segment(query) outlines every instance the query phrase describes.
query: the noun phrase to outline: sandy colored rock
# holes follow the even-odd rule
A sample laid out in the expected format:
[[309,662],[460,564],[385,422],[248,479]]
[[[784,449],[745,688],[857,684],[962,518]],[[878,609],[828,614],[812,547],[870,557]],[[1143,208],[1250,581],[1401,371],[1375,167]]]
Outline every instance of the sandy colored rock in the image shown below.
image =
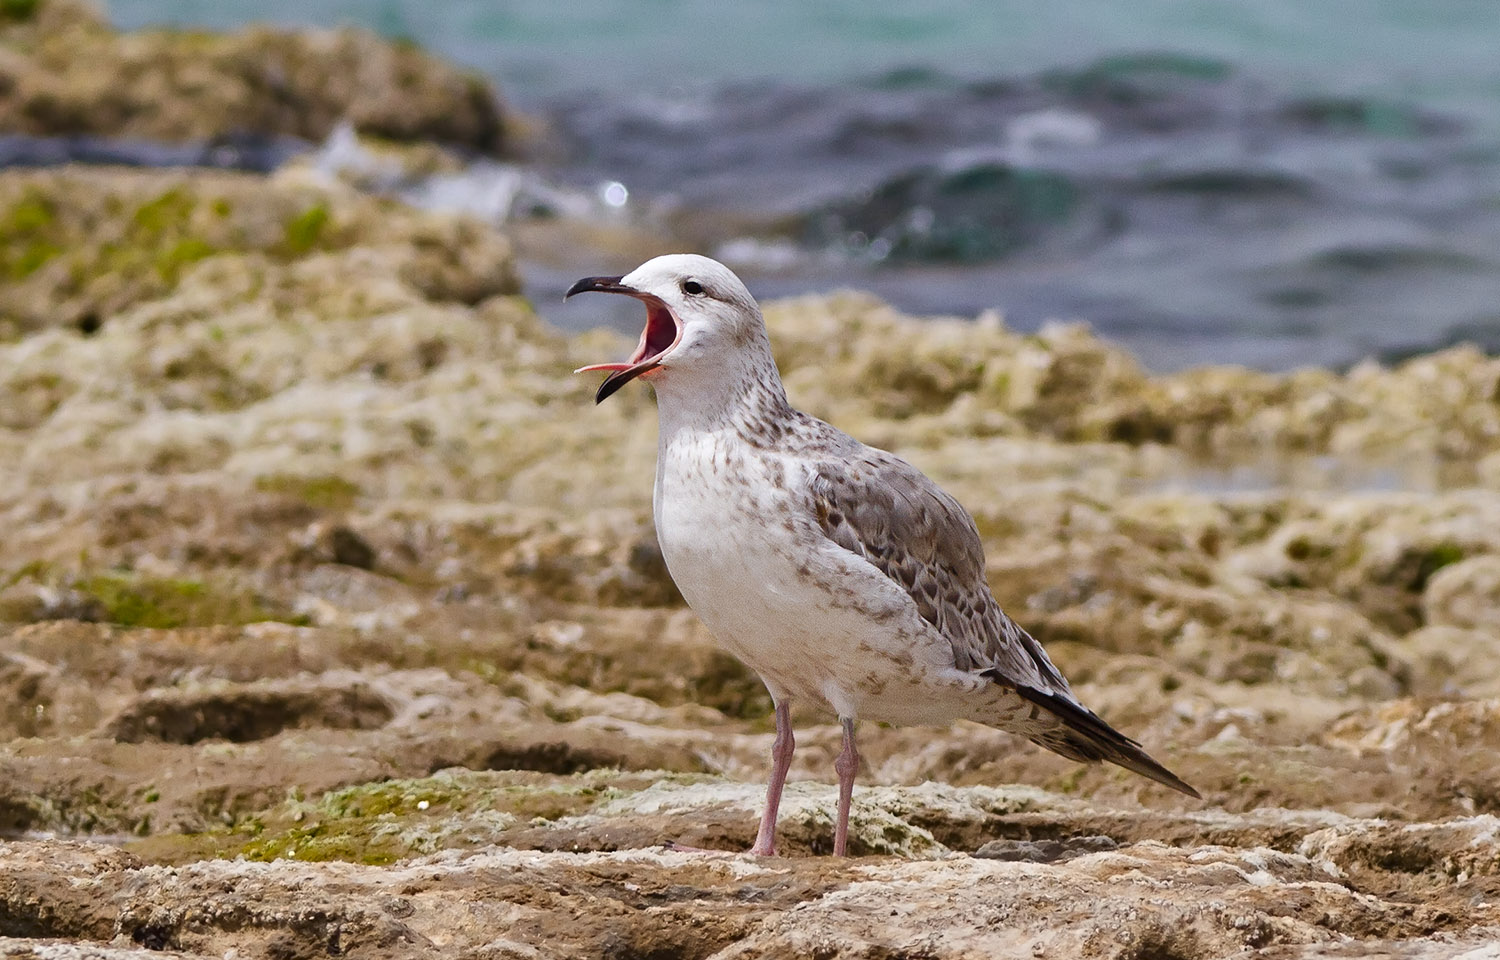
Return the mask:
[[[71,327],[88,337],[98,332],[124,310],[174,293],[192,272],[206,268],[215,278],[214,306],[227,309],[284,264],[309,261],[330,253],[348,256],[390,282],[404,282],[432,301],[471,304],[519,289],[508,241],[494,232],[462,218],[420,214],[398,204],[290,176],[270,179],[246,174],[82,168],[0,172],[0,325],[0,342],[44,328]],[[216,361],[205,346],[185,344],[161,359],[158,371],[169,379],[213,374],[221,404],[239,404],[264,398]],[[266,290],[267,301],[291,307],[365,313],[380,302],[380,292],[347,287],[343,279],[325,278],[320,296],[310,288],[293,295]],[[19,406],[8,409],[5,421],[26,427],[55,408],[67,395],[66,387],[45,377],[45,363],[32,362],[28,377],[12,384]],[[183,321],[204,319],[203,300]],[[336,295],[343,303],[318,303]]]
[[[1365,362],[1342,375],[1314,368],[1274,374],[1223,365],[1149,377],[1134,357],[1075,325],[1050,324],[1032,336],[1008,330],[998,316],[928,319],[916,325],[871,297],[849,293],[785,301],[767,309],[767,321],[791,394],[806,408],[888,445],[932,445],[937,439],[1029,433],[1074,443],[1094,441],[1131,448],[1164,444],[1194,454],[1200,468],[1218,469],[1226,458],[1293,479],[1401,482],[1425,487],[1494,473],[1478,466],[1500,444],[1500,361],[1466,345],[1412,358],[1393,368]],[[1316,462],[1265,463],[1269,451],[1284,455],[1332,454],[1347,458],[1330,478]]]
[[486,80],[477,73],[456,68],[407,43],[387,40],[361,29],[287,31],[255,26],[232,33],[158,28],[122,33],[112,30],[94,7],[79,0],[38,0],[0,18],[0,128],[10,132],[57,135],[87,134],[171,141],[204,140],[243,135],[288,136],[320,141],[345,119],[360,131],[392,139],[434,141],[494,153],[509,147],[511,118]]
[[1491,631],[1469,630],[1448,626],[1427,626],[1406,635],[1400,642],[1401,655],[1411,667],[1412,693],[1433,697],[1500,697],[1500,647]]
[[0,957],[22,960],[154,960],[206,960],[201,955],[184,953],[176,951],[156,951],[141,947],[123,947],[94,943],[85,943],[47,939],[0,937]]
[[1422,600],[1424,617],[1428,623],[1494,632],[1500,625],[1500,556],[1485,555],[1448,566],[1436,572],[1426,586]]
[[33,877],[52,872],[85,887],[122,941],[213,955],[230,948],[248,956],[304,956],[328,951],[358,957],[420,952],[428,956],[602,956],[624,949],[646,955],[737,957],[789,952],[832,957],[886,956],[919,950],[926,956],[958,958],[1023,955],[1126,958],[1166,949],[1178,956],[1230,956],[1249,949],[1347,943],[1350,939],[1403,956],[1462,956],[1440,950],[1460,944],[1475,950],[1496,932],[1493,915],[1424,943],[1406,935],[1417,917],[1438,915],[1462,890],[1441,894],[1422,906],[1355,892],[1332,860],[1267,849],[1185,851],[1149,841],[1048,866],[968,858],[769,861],[644,850],[614,853],[450,852],[381,868],[356,865],[210,861],[171,869],[111,860],[103,848],[49,843],[12,844],[0,862],[0,882],[11,898],[28,897],[42,930],[65,887],[37,887]]

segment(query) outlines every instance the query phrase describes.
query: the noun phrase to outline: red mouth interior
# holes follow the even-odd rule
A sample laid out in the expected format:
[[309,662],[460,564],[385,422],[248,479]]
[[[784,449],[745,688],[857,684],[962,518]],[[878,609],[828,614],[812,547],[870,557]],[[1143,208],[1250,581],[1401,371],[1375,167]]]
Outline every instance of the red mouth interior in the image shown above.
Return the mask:
[[677,324],[670,310],[664,304],[648,302],[647,319],[646,326],[636,352],[632,358],[632,363],[650,358],[655,359],[675,345],[678,334]]
[[574,372],[598,370],[620,371],[658,360],[678,342],[681,332],[675,317],[665,303],[654,297],[641,296],[641,300],[647,305],[647,316],[646,325],[637,346],[628,361],[621,363],[604,363],[585,366]]

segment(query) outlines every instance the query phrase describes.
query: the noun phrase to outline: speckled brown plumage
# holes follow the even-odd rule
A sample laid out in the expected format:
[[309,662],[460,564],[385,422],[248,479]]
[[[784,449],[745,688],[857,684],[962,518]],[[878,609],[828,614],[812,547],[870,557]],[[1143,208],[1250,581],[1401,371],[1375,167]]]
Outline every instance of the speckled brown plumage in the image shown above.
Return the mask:
[[797,424],[803,450],[822,447],[830,456],[816,465],[807,488],[812,510],[825,536],[874,565],[908,594],[924,620],[937,629],[952,646],[954,662],[959,670],[974,671],[1009,689],[1056,721],[1031,734],[1031,739],[1056,752],[1081,761],[1109,760],[1194,796],[1194,790],[1147,755],[1136,742],[1119,733],[1077,701],[1067,681],[1038,642],[1000,609],[987,584],[982,543],[971,517],[960,504],[910,464],[892,454],[863,445],[822,422],[802,415]]

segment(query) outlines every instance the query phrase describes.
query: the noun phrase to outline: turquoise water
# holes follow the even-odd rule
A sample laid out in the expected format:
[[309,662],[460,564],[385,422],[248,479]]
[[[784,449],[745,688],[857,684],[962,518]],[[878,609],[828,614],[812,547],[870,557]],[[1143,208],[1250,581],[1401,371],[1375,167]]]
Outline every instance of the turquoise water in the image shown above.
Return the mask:
[[1500,130],[1500,13],[1496,0],[1241,0],[1234,2],[1083,0],[929,0],[919,3],[884,0],[766,0],[728,4],[719,0],[247,0],[232,4],[211,0],[112,0],[111,17],[125,27],[165,22],[229,28],[252,20],[303,25],[360,24],[389,35],[404,36],[490,74],[523,101],[578,88],[656,92],[750,79],[835,82],[910,66],[937,68],[968,77],[1025,74],[1125,51],[1172,51],[1226,60],[1286,89],[1411,101],[1474,118]]

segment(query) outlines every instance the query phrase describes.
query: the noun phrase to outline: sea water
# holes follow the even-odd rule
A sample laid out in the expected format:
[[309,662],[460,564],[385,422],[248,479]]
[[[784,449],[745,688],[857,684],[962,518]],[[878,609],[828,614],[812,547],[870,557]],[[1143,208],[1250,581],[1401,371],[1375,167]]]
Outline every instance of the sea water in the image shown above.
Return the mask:
[[[1050,319],[1085,320],[1161,369],[1219,360],[1279,368],[1305,363],[1345,364],[1369,355],[1392,358],[1466,339],[1500,349],[1500,5],[1492,0],[1245,0],[1241,2],[945,0],[925,3],[666,0],[288,0],[113,0],[110,15],[125,28],[165,22],[229,29],[253,20],[314,27],[352,23],[413,41],[491,76],[508,99],[552,130],[555,149],[517,170],[481,165],[469,181],[434,186],[448,204],[492,211],[496,186],[535,183],[539,211],[643,224],[732,263],[763,296],[854,286],[870,289],[908,311],[970,315],[992,306],[1023,329]],[[574,323],[579,313],[550,306],[571,275],[600,271],[608,252],[584,247],[571,263],[540,259],[527,266],[529,289],[554,320]]]

